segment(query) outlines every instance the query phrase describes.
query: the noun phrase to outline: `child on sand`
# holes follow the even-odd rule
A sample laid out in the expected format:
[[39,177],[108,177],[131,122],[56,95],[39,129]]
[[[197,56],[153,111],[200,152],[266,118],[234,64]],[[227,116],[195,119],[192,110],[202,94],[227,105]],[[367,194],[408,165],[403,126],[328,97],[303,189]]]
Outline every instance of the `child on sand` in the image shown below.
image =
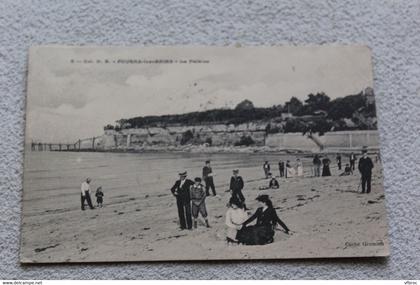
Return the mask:
[[102,191],[102,186],[99,186],[96,191],[95,195],[97,199],[97,207],[98,207],[102,208],[103,206],[103,201],[104,193]]
[[205,202],[206,196],[206,191],[204,187],[201,183],[201,181],[202,181],[200,177],[196,177],[194,180],[194,184],[190,186],[190,194],[192,205],[192,210],[193,222],[194,228],[197,228],[197,222],[198,214],[200,213],[203,218],[205,219],[206,227],[210,229],[210,226],[207,218],[207,214]]

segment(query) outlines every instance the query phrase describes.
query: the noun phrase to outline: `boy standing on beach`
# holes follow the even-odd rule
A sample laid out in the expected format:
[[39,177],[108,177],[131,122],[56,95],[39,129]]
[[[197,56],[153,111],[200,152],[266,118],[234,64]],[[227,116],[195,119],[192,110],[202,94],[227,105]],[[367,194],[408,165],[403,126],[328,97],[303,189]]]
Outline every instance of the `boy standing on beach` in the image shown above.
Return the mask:
[[192,210],[193,222],[194,228],[197,228],[197,222],[198,214],[200,213],[203,218],[205,219],[206,227],[209,228],[210,226],[207,217],[207,212],[205,203],[206,195],[207,197],[206,192],[203,185],[201,183],[201,178],[197,176],[194,180],[194,184],[190,186],[190,194],[192,205]]
[[98,207],[102,208],[103,206],[103,201],[104,193],[102,191],[102,186],[101,186],[97,188],[95,195],[97,199],[97,207]]
[[236,199],[242,203],[245,209],[246,209],[245,200],[245,198],[243,194],[242,195],[242,190],[244,187],[244,182],[241,176],[237,175],[239,174],[239,170],[238,169],[234,169],[233,172],[233,176],[232,176],[230,181],[230,185],[229,189],[232,195],[232,197]]

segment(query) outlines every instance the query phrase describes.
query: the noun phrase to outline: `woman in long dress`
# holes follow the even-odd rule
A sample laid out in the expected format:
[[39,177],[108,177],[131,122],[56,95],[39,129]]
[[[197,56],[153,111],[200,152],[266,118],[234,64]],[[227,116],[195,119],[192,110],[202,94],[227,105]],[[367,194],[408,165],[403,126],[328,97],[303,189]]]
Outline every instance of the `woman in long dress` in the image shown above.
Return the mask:
[[299,177],[303,176],[303,165],[299,158],[297,160],[297,176]]
[[242,229],[242,224],[248,219],[248,215],[244,209],[243,205],[239,200],[232,197],[231,197],[228,205],[229,207],[226,214],[226,219],[225,221],[228,228],[227,231],[227,235],[226,239],[228,243],[238,243],[237,238],[236,238],[238,230]]
[[286,178],[291,178],[295,176],[295,170],[291,165],[289,159],[286,163]]
[[[260,206],[252,216],[243,223],[243,227],[239,230],[236,237],[239,243],[247,245],[263,245],[271,243],[274,241],[274,229],[278,223],[284,230],[287,235],[290,232],[287,226],[281,221],[276,212],[268,195],[260,195],[255,199],[259,202]],[[251,226],[246,226],[253,221],[256,220],[256,224]]]
[[323,167],[322,172],[322,176],[331,176],[330,166],[329,166],[331,161],[330,160],[329,158],[324,158],[322,161]]

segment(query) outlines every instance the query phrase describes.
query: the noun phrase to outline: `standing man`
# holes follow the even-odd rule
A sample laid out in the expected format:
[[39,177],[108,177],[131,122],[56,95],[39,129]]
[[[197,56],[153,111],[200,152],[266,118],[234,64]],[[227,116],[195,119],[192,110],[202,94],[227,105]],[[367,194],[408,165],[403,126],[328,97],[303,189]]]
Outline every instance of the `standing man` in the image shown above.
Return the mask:
[[350,166],[353,171],[355,170],[355,165],[356,157],[352,151],[349,158],[350,164]]
[[191,203],[190,194],[190,187],[194,184],[191,180],[187,179],[187,171],[179,172],[179,180],[177,180],[171,189],[172,194],[176,197],[180,226],[181,230],[188,229],[192,229]]
[[338,166],[338,170],[341,170],[341,155],[338,153],[336,157],[337,164]]
[[241,202],[245,209],[246,209],[245,200],[245,198],[243,194],[242,195],[242,190],[244,186],[244,183],[242,177],[237,174],[239,174],[239,170],[238,169],[234,169],[233,172],[233,176],[231,177],[230,184],[230,191],[233,198],[236,199]]
[[202,174],[205,183],[206,195],[206,196],[210,196],[209,189],[211,188],[214,197],[215,195],[216,197],[215,185],[214,185],[212,168],[211,168],[209,159],[205,162],[205,166],[203,167]]
[[363,150],[363,155],[359,160],[358,168],[361,175],[362,193],[370,193],[371,191],[371,183],[372,169],[374,166],[372,161],[367,155],[367,150]]
[[92,204],[90,193],[90,184],[91,180],[90,178],[86,178],[86,179],[81,185],[81,208],[84,212],[85,208],[85,201],[87,201],[88,205],[91,208],[89,209],[94,209],[93,205]]
[[284,171],[285,169],[285,165],[283,161],[280,161],[279,163],[279,167],[280,177],[284,177],[285,173]]
[[320,177],[321,161],[318,155],[319,154],[315,154],[314,159],[313,157],[313,162],[314,176],[316,177]]
[[265,160],[264,166],[263,164],[263,168],[266,180],[269,176],[270,170],[270,165],[267,160],[266,162]]

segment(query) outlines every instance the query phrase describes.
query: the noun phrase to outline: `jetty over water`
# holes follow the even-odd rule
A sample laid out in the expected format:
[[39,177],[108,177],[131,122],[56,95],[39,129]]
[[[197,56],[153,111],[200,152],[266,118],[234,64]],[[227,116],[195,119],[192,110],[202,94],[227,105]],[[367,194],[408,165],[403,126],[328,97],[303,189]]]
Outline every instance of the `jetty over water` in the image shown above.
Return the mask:
[[30,143],[31,151],[96,151],[100,149],[102,141],[102,136],[98,136],[89,138],[80,139],[75,142],[58,142],[60,143],[42,142],[33,141]]

